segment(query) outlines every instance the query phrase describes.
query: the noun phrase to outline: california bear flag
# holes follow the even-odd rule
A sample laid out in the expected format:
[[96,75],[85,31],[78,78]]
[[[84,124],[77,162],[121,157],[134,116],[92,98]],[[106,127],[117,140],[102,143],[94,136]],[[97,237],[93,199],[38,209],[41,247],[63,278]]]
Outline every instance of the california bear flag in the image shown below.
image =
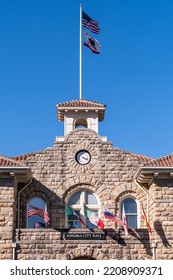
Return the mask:
[[100,48],[101,46],[99,42],[88,33],[86,32],[84,32],[85,39],[84,44],[86,46],[94,53],[96,54],[100,54]]

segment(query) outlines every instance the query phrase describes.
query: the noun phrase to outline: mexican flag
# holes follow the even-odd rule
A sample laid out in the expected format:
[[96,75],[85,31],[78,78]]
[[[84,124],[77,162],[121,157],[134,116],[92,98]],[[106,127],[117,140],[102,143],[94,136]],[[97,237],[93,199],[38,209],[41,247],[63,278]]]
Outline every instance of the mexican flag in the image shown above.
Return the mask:
[[85,227],[86,225],[85,221],[82,216],[83,215],[80,215],[68,205],[66,205],[66,215],[68,216],[73,215],[77,216],[77,217],[81,224],[83,224]]
[[103,221],[99,218],[97,214],[96,214],[85,205],[84,206],[85,210],[85,214],[88,219],[89,219],[91,223],[97,226],[98,228],[103,229],[104,229],[104,225]]

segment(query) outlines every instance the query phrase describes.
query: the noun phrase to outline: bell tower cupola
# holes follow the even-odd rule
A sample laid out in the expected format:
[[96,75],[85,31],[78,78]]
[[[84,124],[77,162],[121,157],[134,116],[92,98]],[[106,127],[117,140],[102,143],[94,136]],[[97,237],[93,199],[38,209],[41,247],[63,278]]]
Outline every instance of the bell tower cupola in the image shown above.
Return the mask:
[[103,121],[106,105],[88,100],[80,99],[78,100],[74,100],[67,102],[57,104],[57,116],[59,121],[63,121],[64,123],[64,136],[65,136],[72,131],[79,128],[87,128],[92,130],[98,133],[98,123]]

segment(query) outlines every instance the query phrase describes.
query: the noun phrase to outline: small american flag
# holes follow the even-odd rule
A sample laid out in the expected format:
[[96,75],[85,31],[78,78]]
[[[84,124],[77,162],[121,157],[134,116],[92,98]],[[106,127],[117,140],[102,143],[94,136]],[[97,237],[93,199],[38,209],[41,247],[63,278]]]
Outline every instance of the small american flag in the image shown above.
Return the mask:
[[86,28],[90,29],[91,31],[92,32],[98,34],[100,30],[99,25],[98,27],[98,22],[92,19],[84,12],[82,12],[82,25]]
[[45,222],[45,223],[49,224],[50,223],[50,219],[47,212],[44,210],[40,208],[30,205],[28,207],[28,217],[31,217],[33,215],[37,215],[43,218]]

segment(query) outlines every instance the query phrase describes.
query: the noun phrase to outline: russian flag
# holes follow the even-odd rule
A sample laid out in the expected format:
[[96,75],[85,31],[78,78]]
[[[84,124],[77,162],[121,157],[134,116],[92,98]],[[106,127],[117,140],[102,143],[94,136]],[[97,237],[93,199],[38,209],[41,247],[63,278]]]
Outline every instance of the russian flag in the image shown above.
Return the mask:
[[104,216],[105,218],[113,221],[117,223],[122,226],[124,226],[123,222],[116,216],[111,213],[106,207],[104,211]]

